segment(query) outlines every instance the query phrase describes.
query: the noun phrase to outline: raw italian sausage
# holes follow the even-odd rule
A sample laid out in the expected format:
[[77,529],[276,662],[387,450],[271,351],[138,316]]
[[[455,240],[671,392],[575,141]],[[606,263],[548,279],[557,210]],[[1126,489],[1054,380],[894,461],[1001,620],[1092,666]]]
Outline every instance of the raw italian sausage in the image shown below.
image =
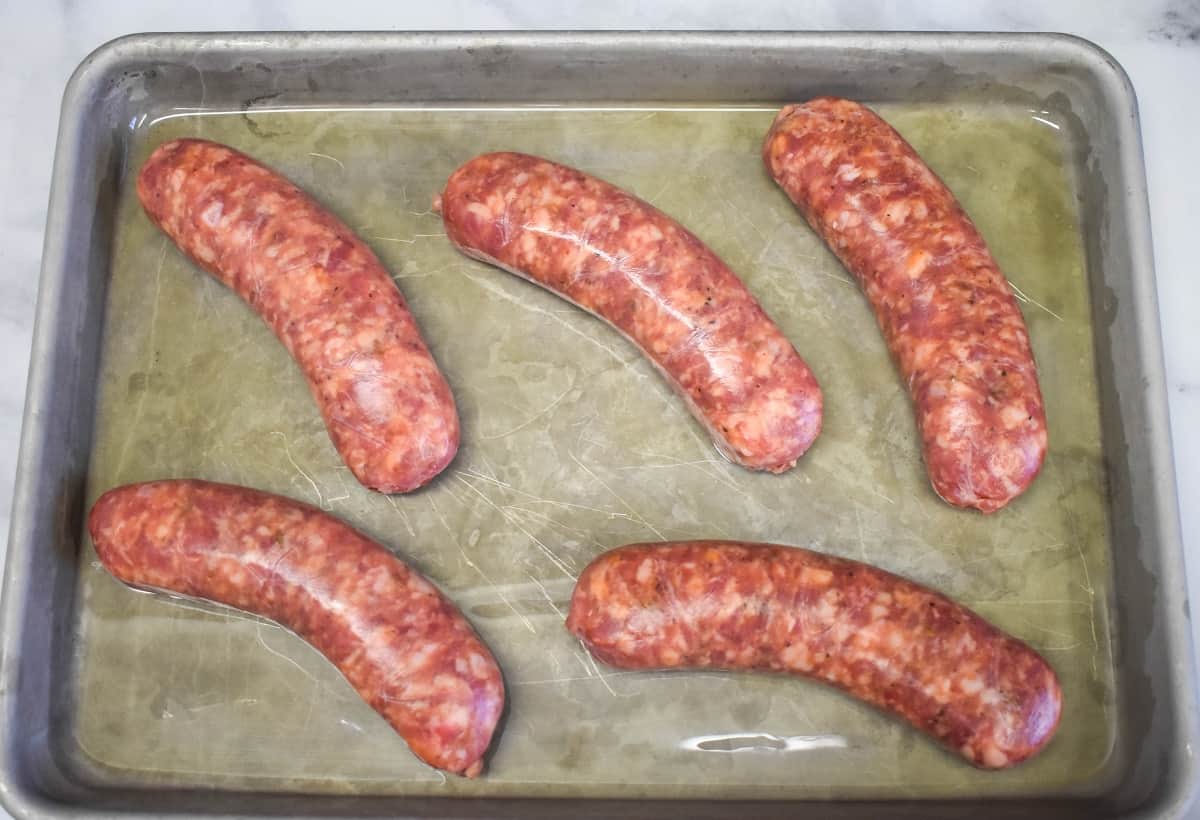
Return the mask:
[[332,516],[295,501],[246,488],[193,480],[175,480],[129,485],[106,492],[92,507],[87,525],[102,565],[120,580],[132,586],[209,600],[261,615],[292,630],[332,661],[356,690],[404,738],[415,754],[432,766],[469,777],[479,774],[505,701],[504,684],[496,661],[461,613],[431,583],[384,548]]
[[845,99],[821,98],[782,109],[766,137],[763,150],[766,167],[806,219],[861,284],[912,396],[923,445],[924,459],[934,490],[950,504],[993,512],[1027,489],[1041,468],[1047,448],[1047,428],[1041,392],[1026,326],[1009,286],[977,230],[950,191],[900,135],[868,108]]
[[527,278],[604,319],[639,346],[675,388],[727,458],[746,467],[778,473],[789,469],[811,445],[821,427],[822,396],[813,373],[735,274],[695,236],[657,209],[608,183],[550,161],[514,152],[480,155],[455,171],[434,207],[442,213],[448,237],[466,254]]
[[346,226],[288,180],[229,147],[200,139],[171,140],[155,150],[141,169],[136,190],[147,214],[185,253],[240,296],[261,315],[301,367],[339,454],[363,486],[386,493],[407,492],[426,484],[452,461],[459,443],[459,421],[451,391],[426,346],[400,292],[372,251]]
[[632,669],[691,667],[788,673],[825,682],[902,718],[982,768],[1000,768],[1016,764],[1041,750],[1054,734],[1061,712],[1061,690],[1054,671],[1035,651],[944,596],[875,567],[806,550],[773,545],[700,541],[626,546],[601,555],[582,572],[573,594],[566,627],[599,659],[613,666]]

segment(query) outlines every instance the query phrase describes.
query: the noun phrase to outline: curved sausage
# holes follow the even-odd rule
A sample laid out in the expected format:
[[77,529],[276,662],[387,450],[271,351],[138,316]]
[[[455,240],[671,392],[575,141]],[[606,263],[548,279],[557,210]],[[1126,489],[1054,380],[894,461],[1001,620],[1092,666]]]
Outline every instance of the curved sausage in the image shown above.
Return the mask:
[[1061,690],[1054,671],[1034,650],[942,595],[872,566],[801,549],[764,544],[700,541],[626,546],[601,555],[582,572],[573,594],[566,627],[598,658],[611,665],[631,669],[684,667],[782,672],[824,682],[902,718],[978,766],[992,769],[1011,766],[1037,753],[1053,736],[1061,713]]
[[123,486],[105,493],[92,507],[87,524],[100,560],[108,571],[128,585],[214,601],[271,619],[295,632],[333,662],[364,700],[390,723],[417,756],[430,765],[469,777],[478,775],[506,698],[497,662],[461,613],[429,582],[386,549],[335,518],[306,505],[252,489],[193,480],[173,480]]
[[683,398],[725,456],[744,467],[778,473],[789,469],[811,445],[821,427],[822,397],[815,378],[799,355],[734,273],[695,236],[652,206],[605,182],[546,160],[514,152],[478,156],[454,172],[434,208],[441,211],[449,238],[466,254],[527,278],[604,319],[639,346]]
[[452,461],[459,444],[459,422],[452,394],[425,344],[403,298],[379,260],[351,230],[288,180],[229,147],[197,139],[178,139],[158,147],[142,167],[136,187],[145,212],[186,254],[235,292],[260,314],[302,368],[338,453],[364,486],[384,493],[407,492],[426,484]]
[[924,459],[934,489],[946,502],[987,512],[998,510],[1028,487],[1041,468],[1048,445],[1045,412],[1026,326],[1009,286],[974,225],[947,188],[896,131],[866,107],[848,100],[821,98],[782,109],[766,137],[762,153],[767,168],[808,222],[861,284],[912,396],[923,443]]

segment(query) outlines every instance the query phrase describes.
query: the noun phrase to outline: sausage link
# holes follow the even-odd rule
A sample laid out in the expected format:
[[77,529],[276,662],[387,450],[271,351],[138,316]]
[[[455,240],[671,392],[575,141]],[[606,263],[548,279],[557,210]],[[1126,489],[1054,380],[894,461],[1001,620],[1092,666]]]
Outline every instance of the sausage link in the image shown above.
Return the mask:
[[824,682],[902,718],[981,768],[1000,768],[1016,764],[1044,748],[1056,730],[1061,710],[1061,690],[1053,669],[1034,650],[943,595],[872,566],[801,549],[765,544],[699,541],[625,546],[601,555],[582,572],[573,594],[566,627],[602,662],[627,669],[696,668],[782,672]]
[[694,235],[652,206],[605,182],[547,160],[515,153],[495,153],[477,157],[455,171],[434,207],[442,213],[448,237],[466,254],[527,278],[604,319],[638,345],[686,401],[694,416],[704,425],[723,454],[744,467],[780,473],[790,468],[811,445],[821,427],[822,395],[807,365],[734,273]]
[[229,147],[203,140],[183,139],[160,145],[142,167],[136,186],[146,213],[184,252],[242,298],[261,315],[301,367],[339,454],[363,486],[386,493],[411,491],[427,483],[452,461],[459,443],[459,423],[453,395],[426,346],[400,292],[371,250],[346,226],[288,180]]
[[949,503],[990,513],[1004,506],[1028,487],[1041,468],[1047,448],[1046,418],[1026,326],[1009,285],[978,232],[953,195],[896,131],[864,105],[842,99],[821,98],[782,109],[766,137],[762,153],[768,170],[809,223],[861,284],[913,398],[927,467],[934,490]]
[[501,673],[492,655],[457,608],[428,581],[386,549],[335,518],[306,505],[252,489],[193,480],[173,480],[123,486],[105,493],[93,506],[87,524],[100,560],[107,570],[125,584],[218,602],[268,618],[295,632],[334,663],[362,698],[394,727],[416,755],[430,765],[469,777],[478,775],[506,698]]

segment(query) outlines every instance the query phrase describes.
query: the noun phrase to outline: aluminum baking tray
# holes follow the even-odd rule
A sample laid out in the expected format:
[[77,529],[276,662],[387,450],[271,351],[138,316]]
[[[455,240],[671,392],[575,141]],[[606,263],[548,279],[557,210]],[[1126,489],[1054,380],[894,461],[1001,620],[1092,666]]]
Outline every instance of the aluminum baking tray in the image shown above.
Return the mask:
[[[1121,67],[1093,45],[1062,35],[789,33],[143,34],[104,45],[81,65],[65,90],[4,593],[0,690],[4,719],[0,798],[18,816],[206,815],[391,816],[773,816],[814,809],[824,816],[1178,816],[1192,794],[1196,730],[1192,669],[1139,132],[1133,91]],[[1040,758],[1008,772],[978,772],[871,710],[821,687],[762,675],[620,673],[593,665],[561,626],[573,576],[600,550],[638,539],[709,536],[781,541],[864,559],[940,588],[1041,649],[1061,673],[1066,701],[1061,732]],[[1047,467],[1028,494],[991,518],[948,508],[927,488],[908,402],[860,293],[761,170],[757,147],[779,104],[824,93],[876,104],[961,196],[1019,291],[1039,362],[1052,436]],[[375,535],[417,564],[462,606],[497,652],[511,691],[510,711],[485,778],[449,781],[419,764],[334,672],[295,637],[262,621],[130,593],[98,569],[81,523],[90,500],[115,483],[184,475],[250,484],[319,504]],[[683,221],[738,271],[819,374],[827,399],[825,432],[812,452],[786,476],[754,475],[720,460],[696,424],[632,347],[594,319],[530,285],[456,254],[428,205],[451,169],[477,152],[499,148],[547,154],[628,187]],[[456,394],[465,438],[459,458],[433,486],[411,496],[383,497],[358,488],[335,456],[298,372],[251,311],[182,258],[138,211],[129,180],[159,142],[183,134],[225,140],[289,174],[363,234],[396,276]]]

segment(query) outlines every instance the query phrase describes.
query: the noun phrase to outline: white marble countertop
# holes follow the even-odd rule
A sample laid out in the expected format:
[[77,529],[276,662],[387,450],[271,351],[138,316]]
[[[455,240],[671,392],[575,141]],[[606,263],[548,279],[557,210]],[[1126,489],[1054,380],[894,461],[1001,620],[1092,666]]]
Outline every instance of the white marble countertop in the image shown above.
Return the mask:
[[302,0],[294,2],[211,0],[195,3],[164,3],[159,0],[63,0],[45,3],[3,2],[4,47],[0,60],[0,150],[4,196],[0,204],[0,283],[11,290],[0,306],[0,528],[7,533],[60,98],[69,74],[90,50],[116,36],[141,31],[372,29],[447,29],[572,28],[952,30],[1063,31],[1086,37],[1110,51],[1130,74],[1139,98],[1148,178],[1177,475],[1192,597],[1200,601],[1200,505],[1188,502],[1200,498],[1200,339],[1189,313],[1200,308],[1200,282],[1191,253],[1193,207],[1200,205],[1200,165],[1191,154],[1200,125],[1196,79],[1200,77],[1200,0],[1016,0],[963,3],[953,0],[839,0],[738,2],[717,0],[650,3],[635,0],[540,2],[532,0],[457,0],[447,3],[396,4],[382,0]]

